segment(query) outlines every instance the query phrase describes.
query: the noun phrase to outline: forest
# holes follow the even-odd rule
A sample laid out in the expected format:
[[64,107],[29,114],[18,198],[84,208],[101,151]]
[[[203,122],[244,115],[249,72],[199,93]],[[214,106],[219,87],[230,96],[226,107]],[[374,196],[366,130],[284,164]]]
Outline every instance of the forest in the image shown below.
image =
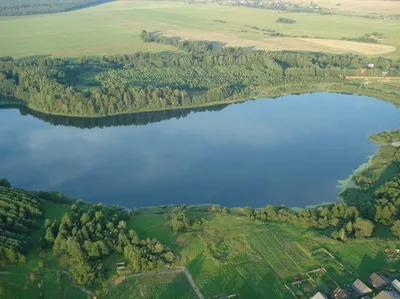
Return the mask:
[[373,62],[375,67],[366,71],[364,76],[380,76],[383,71],[389,71],[390,76],[400,76],[400,61],[378,57],[368,58],[351,54],[338,55],[304,52],[267,52],[244,48],[234,48],[228,47],[216,48],[210,43],[203,41],[191,41],[171,40],[163,36],[143,31],[141,37],[148,42],[170,43],[184,52],[179,55],[166,55],[140,52],[132,55],[125,55],[94,57],[84,57],[74,60],[63,58],[51,58],[20,60],[14,60],[10,57],[0,58],[0,101],[12,98],[34,110],[47,114],[88,117],[93,116],[107,116],[128,113],[196,107],[236,102],[257,96],[262,89],[283,86],[290,88],[290,84],[334,82],[346,84],[345,77],[359,75],[359,69]]
[[43,14],[47,14],[59,12],[64,12],[79,9],[85,8],[91,6],[113,1],[114,0],[11,0],[0,0],[0,16],[15,16],[24,15]]
[[[154,239],[140,240],[134,230],[127,228],[127,222],[132,216],[128,211],[120,207],[97,205],[88,205],[80,201],[73,201],[58,193],[38,192],[29,193],[12,187],[5,179],[0,179],[0,237],[2,245],[0,249],[0,261],[3,267],[8,264],[27,263],[26,255],[33,245],[44,250],[50,249],[55,256],[62,256],[69,262],[71,276],[80,284],[86,284],[101,283],[107,274],[108,269],[103,260],[113,254],[118,254],[123,258],[129,261],[130,270],[137,272],[162,268],[166,265],[175,261],[175,254],[166,246]],[[56,220],[44,219],[43,214],[43,208],[51,202],[61,205],[66,204],[71,208],[61,218]],[[39,262],[39,267],[44,267],[43,262]]]

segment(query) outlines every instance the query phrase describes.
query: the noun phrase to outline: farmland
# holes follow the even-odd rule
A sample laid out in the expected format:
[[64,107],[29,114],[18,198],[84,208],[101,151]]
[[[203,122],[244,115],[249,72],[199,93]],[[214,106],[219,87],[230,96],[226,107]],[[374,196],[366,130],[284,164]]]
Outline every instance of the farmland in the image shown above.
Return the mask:
[[[139,229],[142,238],[149,237],[161,238],[181,254],[182,258],[202,293],[206,298],[216,295],[221,297],[237,293],[242,298],[264,298],[292,298],[290,293],[286,291],[285,284],[295,281],[308,278],[306,272],[325,267],[329,276],[344,287],[354,277],[365,279],[369,273],[381,270],[385,267],[395,267],[395,264],[388,264],[383,255],[384,247],[392,248],[397,243],[393,240],[352,240],[347,242],[345,246],[338,242],[334,241],[320,233],[303,228],[277,223],[255,223],[241,216],[240,210],[233,211],[231,215],[211,215],[196,211],[190,212],[193,216],[207,218],[207,223],[200,231],[183,233],[166,236],[165,232],[168,228],[165,216],[156,209],[153,214],[150,209],[142,214],[137,215],[131,223],[134,227],[147,226],[153,223],[148,231]],[[310,255],[310,251],[325,247],[335,258],[335,260],[324,254]],[[323,275],[320,280],[325,283],[325,287],[331,289],[335,282]],[[352,271],[351,275],[346,271]],[[343,264],[345,268],[339,265]]]
[[[276,222],[263,222],[246,218],[241,208],[231,209],[227,215],[207,212],[208,206],[194,206],[185,208],[186,214],[192,219],[202,219],[202,226],[181,232],[172,231],[169,220],[172,207],[160,207],[137,209],[126,224],[128,229],[135,229],[140,240],[158,239],[180,256],[174,265],[159,272],[146,272],[134,274],[128,269],[117,272],[114,264],[122,259],[116,253],[104,259],[104,263],[109,270],[105,281],[101,284],[83,285],[84,289],[78,289],[68,273],[71,269],[66,255],[55,256],[51,250],[34,245],[29,252],[26,263],[3,268],[11,274],[0,275],[0,293],[8,298],[24,298],[28,296],[43,294],[44,298],[88,298],[83,290],[91,294],[95,293],[99,298],[125,298],[132,295],[142,298],[198,298],[189,281],[189,276],[204,298],[220,298],[235,295],[239,298],[293,298],[291,291],[299,298],[307,298],[308,294],[318,291],[330,291],[337,285],[347,287],[356,277],[366,280],[369,274],[375,271],[389,271],[399,266],[399,259],[389,262],[385,255],[385,249],[393,252],[397,244],[394,238],[381,238],[378,234],[369,239],[349,239],[344,244],[328,237],[329,231],[323,231]],[[47,219],[59,219],[68,206],[44,202],[43,211]],[[44,229],[40,229],[32,237],[35,241],[42,234]],[[185,267],[190,274],[185,275]]]
[[[233,46],[247,46],[268,50],[305,50],[338,53],[350,52],[368,55],[384,54],[390,57],[398,57],[400,53],[396,49],[400,44],[399,32],[400,28],[399,22],[335,15],[326,16],[309,13],[292,13],[250,8],[195,4],[188,4],[176,2],[123,2],[119,1],[77,11],[59,14],[16,17],[0,17],[0,39],[3,41],[0,46],[0,55],[10,55],[17,58],[38,55],[70,56],[120,54],[140,51],[163,52],[161,51],[176,52],[176,48],[168,45],[142,43],[139,37],[141,30],[161,31],[168,36],[178,36],[184,39],[205,39]],[[342,37],[355,38],[371,32],[382,32],[386,38],[379,39],[379,43],[371,44],[341,40]],[[251,27],[278,31],[286,37],[271,37]],[[274,23],[280,17],[295,19],[295,24]],[[223,23],[214,21],[220,19]]]

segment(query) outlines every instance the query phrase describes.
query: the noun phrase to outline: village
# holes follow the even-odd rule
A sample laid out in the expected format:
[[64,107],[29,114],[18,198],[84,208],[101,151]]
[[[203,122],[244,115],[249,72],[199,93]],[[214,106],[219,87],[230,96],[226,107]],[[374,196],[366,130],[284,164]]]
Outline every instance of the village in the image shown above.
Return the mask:
[[[316,293],[311,299],[328,299],[332,298],[337,299],[357,299],[355,298],[364,299],[400,299],[400,281],[396,279],[392,281],[388,278],[386,276],[374,273],[370,275],[368,283],[372,288],[371,288],[359,279],[358,279],[353,283],[350,291],[347,291],[341,288],[336,288],[331,296],[329,296],[320,292]],[[372,294],[377,293],[376,296]]]

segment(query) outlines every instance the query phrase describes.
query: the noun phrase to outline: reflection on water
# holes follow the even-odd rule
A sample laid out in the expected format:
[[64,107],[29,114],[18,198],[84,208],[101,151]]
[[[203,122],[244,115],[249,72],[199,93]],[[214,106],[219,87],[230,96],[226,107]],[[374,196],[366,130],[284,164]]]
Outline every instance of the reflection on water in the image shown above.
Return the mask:
[[189,204],[216,203],[229,206],[249,205],[259,207],[269,204],[284,204],[290,206],[301,206],[336,200],[338,191],[335,187],[337,180],[345,178],[375,150],[376,146],[368,141],[368,136],[373,133],[400,127],[400,111],[391,104],[366,97],[320,93],[282,97],[276,100],[262,99],[241,104],[204,109],[168,111],[92,119],[73,118],[49,116],[26,110],[9,109],[0,111],[0,176],[6,177],[16,186],[29,189],[58,190],[71,196],[89,201],[123,205],[131,207],[164,204]]
[[217,105],[219,106],[192,108],[188,109],[172,110],[159,111],[117,115],[115,116],[91,118],[60,116],[44,114],[25,107],[19,108],[21,115],[30,115],[52,125],[69,126],[80,128],[99,128],[123,126],[140,125],[145,125],[156,122],[160,122],[164,120],[184,118],[191,113],[213,111],[219,111],[228,106],[226,105]]

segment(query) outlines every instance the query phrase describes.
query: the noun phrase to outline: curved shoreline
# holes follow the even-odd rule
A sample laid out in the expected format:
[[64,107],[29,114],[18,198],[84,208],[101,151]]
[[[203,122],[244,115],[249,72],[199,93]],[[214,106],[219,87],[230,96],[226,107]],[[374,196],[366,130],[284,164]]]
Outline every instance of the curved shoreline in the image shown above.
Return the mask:
[[[392,103],[400,106],[400,99],[395,97],[396,96],[391,97],[392,93],[387,93],[380,90],[379,95],[374,94],[376,90],[368,90],[360,89],[359,82],[353,82],[358,84],[352,84],[338,81],[340,82],[322,83],[303,83],[309,86],[299,86],[296,83],[277,86],[270,88],[260,88],[260,90],[255,93],[254,97],[235,100],[229,100],[216,102],[206,103],[199,105],[195,105],[176,107],[169,107],[157,109],[145,109],[138,111],[127,111],[120,113],[101,115],[75,115],[69,114],[51,113],[34,108],[22,100],[14,100],[16,99],[0,101],[0,107],[13,106],[20,106],[47,115],[71,117],[72,118],[104,118],[113,116],[164,111],[185,110],[195,108],[212,107],[220,105],[224,105],[244,102],[261,98],[278,98],[282,96],[294,94],[299,94],[319,92],[336,93],[351,94],[371,97]],[[295,87],[294,89],[290,89],[290,87]]]

